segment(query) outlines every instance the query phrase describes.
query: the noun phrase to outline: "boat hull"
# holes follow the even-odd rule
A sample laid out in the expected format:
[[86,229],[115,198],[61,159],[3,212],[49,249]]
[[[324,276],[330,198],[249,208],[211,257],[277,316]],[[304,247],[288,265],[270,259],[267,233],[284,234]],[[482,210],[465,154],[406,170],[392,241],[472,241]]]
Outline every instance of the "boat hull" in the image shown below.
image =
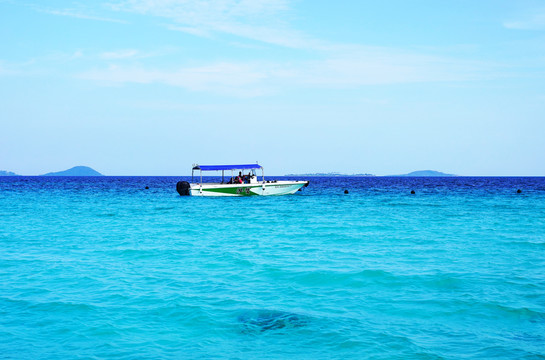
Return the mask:
[[246,184],[191,184],[190,187],[189,192],[191,196],[272,196],[293,194],[303,187],[308,185],[308,181],[278,181],[273,182]]

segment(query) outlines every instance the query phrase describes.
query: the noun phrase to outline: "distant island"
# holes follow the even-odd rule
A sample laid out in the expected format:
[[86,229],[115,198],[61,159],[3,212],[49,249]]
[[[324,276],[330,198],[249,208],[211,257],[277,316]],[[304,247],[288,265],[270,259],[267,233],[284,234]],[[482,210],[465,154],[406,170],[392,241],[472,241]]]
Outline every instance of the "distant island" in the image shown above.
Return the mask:
[[[89,167],[85,166],[76,166],[74,167],[63,171],[55,172],[51,172],[39,176],[104,176],[104,175]],[[311,177],[374,177],[377,175],[366,173],[347,174],[336,172],[330,172],[328,173],[313,173],[291,174],[287,174],[283,176]],[[407,174],[395,175],[388,175],[386,176],[399,177],[453,177],[459,175],[450,174],[432,170],[419,170]],[[5,176],[21,176],[21,175],[8,171],[0,170],[0,177]]]
[[295,174],[287,174],[284,176],[298,176],[317,177],[373,177],[376,175],[364,173],[366,174],[344,174],[336,172],[331,172],[329,173],[315,173]]
[[415,171],[407,174],[399,175],[392,175],[390,176],[411,177],[449,177],[456,176],[458,175],[444,173],[442,172],[430,170],[421,170],[419,171]]
[[83,166],[77,166],[67,170],[56,172],[52,172],[42,175],[43,176],[103,176],[102,174],[93,169],[89,167]]
[[[287,174],[283,176],[311,177],[374,177],[377,175],[365,173],[351,174],[345,174],[337,172],[331,172],[327,173],[314,173],[292,174]],[[395,175],[387,175],[387,177],[391,176],[392,177],[453,177],[458,175],[445,173],[437,171],[431,170],[419,170],[407,174]]]

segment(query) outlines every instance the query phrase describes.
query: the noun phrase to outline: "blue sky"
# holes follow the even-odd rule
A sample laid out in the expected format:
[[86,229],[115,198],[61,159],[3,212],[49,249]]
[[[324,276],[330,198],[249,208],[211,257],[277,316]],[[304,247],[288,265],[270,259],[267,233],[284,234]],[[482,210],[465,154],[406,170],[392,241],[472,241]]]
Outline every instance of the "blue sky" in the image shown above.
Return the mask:
[[407,1],[207,0],[162,0],[46,1],[0,0],[0,168],[29,176],[86,164],[107,175],[188,175],[192,164],[243,163],[259,160],[269,174],[336,171],[350,173],[398,174],[425,168],[463,175],[545,175],[545,1]]

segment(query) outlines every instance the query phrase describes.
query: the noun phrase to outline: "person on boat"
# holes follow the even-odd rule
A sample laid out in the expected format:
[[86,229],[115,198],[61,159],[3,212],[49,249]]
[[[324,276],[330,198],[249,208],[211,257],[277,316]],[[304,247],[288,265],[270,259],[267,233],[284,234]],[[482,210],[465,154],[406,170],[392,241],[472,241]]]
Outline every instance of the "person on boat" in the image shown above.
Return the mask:
[[236,181],[237,183],[242,184],[243,182],[243,177],[241,171],[239,171],[239,175],[237,176]]

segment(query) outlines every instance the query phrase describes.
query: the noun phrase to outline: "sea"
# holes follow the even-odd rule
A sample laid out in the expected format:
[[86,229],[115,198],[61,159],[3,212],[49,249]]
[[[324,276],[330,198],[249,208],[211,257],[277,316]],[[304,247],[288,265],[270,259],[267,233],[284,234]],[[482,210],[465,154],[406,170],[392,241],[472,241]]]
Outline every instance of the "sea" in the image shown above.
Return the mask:
[[290,196],[219,198],[178,196],[175,183],[188,177],[0,177],[0,359],[545,359],[545,177],[454,177],[432,178],[386,177],[312,177],[308,187]]

